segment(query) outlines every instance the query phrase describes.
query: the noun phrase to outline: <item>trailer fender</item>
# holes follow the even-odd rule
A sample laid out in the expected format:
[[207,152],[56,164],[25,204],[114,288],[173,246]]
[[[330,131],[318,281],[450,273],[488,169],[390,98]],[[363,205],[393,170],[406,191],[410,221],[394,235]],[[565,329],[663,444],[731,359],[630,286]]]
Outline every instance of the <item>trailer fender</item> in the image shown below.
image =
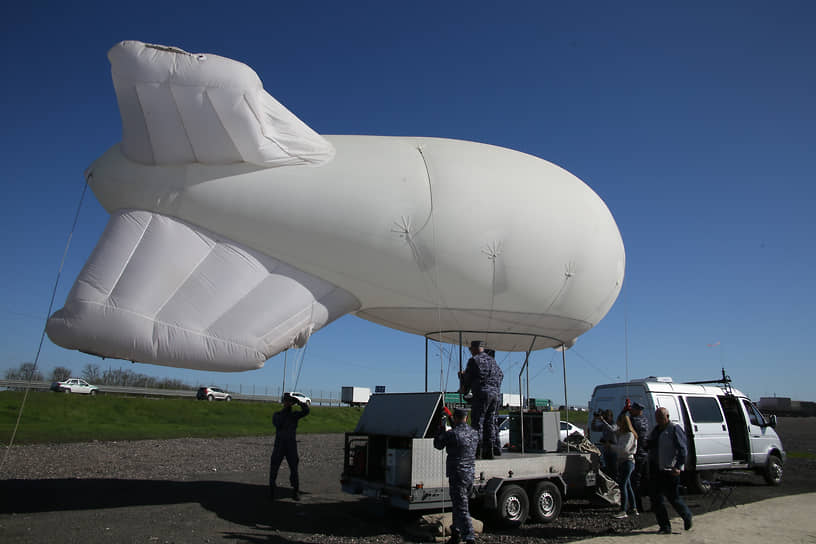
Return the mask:
[[488,482],[484,489],[484,496],[483,500],[486,507],[492,510],[496,509],[498,505],[497,492],[505,480],[504,478],[491,478]]

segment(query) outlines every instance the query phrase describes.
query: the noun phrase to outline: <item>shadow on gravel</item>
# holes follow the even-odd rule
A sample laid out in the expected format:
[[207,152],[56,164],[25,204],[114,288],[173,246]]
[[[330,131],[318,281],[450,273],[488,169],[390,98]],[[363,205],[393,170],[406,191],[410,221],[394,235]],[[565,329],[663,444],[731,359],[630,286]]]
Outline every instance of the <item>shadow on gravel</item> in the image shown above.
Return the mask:
[[[74,510],[108,509],[126,507],[197,503],[223,519],[265,532],[270,530],[325,534],[335,536],[374,536],[391,529],[392,520],[375,515],[364,501],[355,501],[328,503],[311,503],[307,493],[301,502],[292,502],[284,490],[283,499],[270,503],[267,486],[223,481],[193,481],[187,482],[152,480],[90,479],[52,479],[30,480],[0,480],[0,513],[35,513]],[[270,535],[263,533],[263,542],[269,542]]]

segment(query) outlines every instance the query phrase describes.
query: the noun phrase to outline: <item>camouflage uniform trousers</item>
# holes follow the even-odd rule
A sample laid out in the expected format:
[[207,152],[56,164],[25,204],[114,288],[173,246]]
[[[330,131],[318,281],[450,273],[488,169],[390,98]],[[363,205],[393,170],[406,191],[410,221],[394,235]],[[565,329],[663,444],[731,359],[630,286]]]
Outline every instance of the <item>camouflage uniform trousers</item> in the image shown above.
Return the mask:
[[639,511],[643,512],[642,496],[649,496],[649,467],[648,456],[645,454],[636,454],[635,459],[635,467],[630,479],[636,499],[636,506]]
[[499,404],[499,393],[490,390],[475,393],[472,403],[471,425],[477,431],[480,443],[481,451],[492,453],[492,448],[495,441],[497,432],[496,423]]
[[473,540],[475,537],[469,512],[469,498],[473,484],[474,478],[474,471],[472,467],[470,469],[462,468],[458,468],[449,478],[449,487],[452,506],[453,528],[458,532],[459,536],[462,540]]

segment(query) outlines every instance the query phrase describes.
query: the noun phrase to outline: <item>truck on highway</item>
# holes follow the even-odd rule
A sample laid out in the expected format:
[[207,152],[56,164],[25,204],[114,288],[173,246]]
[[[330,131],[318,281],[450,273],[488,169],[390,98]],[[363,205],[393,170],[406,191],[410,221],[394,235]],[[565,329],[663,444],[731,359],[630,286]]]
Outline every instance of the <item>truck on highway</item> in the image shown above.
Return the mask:
[[[418,393],[375,394],[371,398],[354,432],[346,433],[343,472],[341,477],[342,491],[353,494],[360,494],[378,499],[394,507],[409,510],[431,510],[451,507],[448,483],[445,473],[446,452],[434,448],[433,439],[439,431],[443,420],[444,394],[437,392]],[[598,453],[558,450],[559,422],[557,412],[533,412],[518,415],[524,418],[523,432],[516,435],[520,452],[508,451],[492,460],[475,460],[475,476],[471,502],[494,512],[504,525],[515,526],[522,524],[530,515],[540,522],[547,523],[557,519],[564,500],[574,499],[599,498],[616,505],[619,495],[616,486],[600,473]],[[598,490],[608,485],[606,494]]]
[[513,394],[503,393],[501,396],[501,406],[504,408],[519,408],[521,405],[521,394]]
[[367,404],[371,395],[371,389],[366,387],[346,386],[341,387],[341,402],[350,406],[361,406]]

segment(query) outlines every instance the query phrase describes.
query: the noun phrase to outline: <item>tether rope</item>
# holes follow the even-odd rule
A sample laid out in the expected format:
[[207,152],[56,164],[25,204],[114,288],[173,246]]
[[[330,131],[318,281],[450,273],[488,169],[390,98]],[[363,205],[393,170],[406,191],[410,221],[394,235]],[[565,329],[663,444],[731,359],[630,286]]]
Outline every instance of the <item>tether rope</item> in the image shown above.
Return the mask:
[[86,178],[81,195],[76,211],[73,223],[66,244],[53,287],[48,309],[34,361],[34,365],[29,379],[13,430],[7,447],[0,465],[0,471],[2,471],[14,443],[28,396],[31,389],[31,383],[36,372],[38,363],[46,333],[47,321],[52,312],[54,302],[61,275],[67,255],[78,220],[84,198],[88,185],[88,181],[92,174]]

